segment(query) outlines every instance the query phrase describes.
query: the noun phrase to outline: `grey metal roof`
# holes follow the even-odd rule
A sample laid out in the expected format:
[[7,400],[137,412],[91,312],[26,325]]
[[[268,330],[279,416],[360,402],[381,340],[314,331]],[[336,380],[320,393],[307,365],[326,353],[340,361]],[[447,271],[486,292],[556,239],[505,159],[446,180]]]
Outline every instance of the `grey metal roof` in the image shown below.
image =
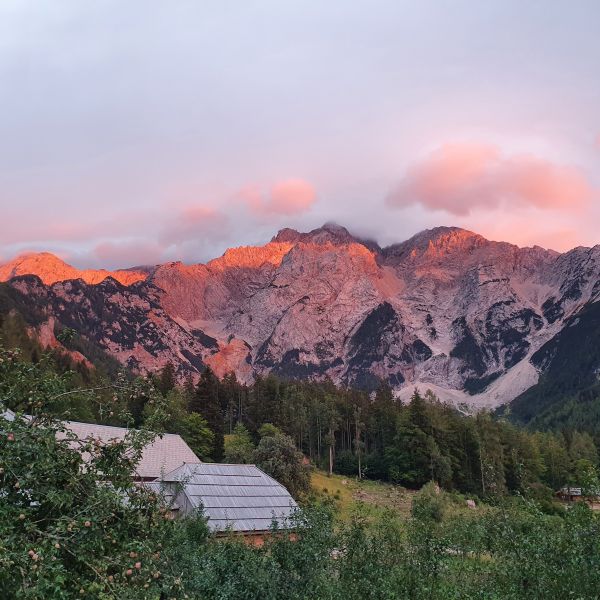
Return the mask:
[[[141,459],[136,468],[136,476],[146,479],[160,478],[164,473],[168,473],[177,467],[187,463],[197,463],[199,460],[182,438],[176,434],[164,434],[155,438],[153,442],[144,448]],[[97,439],[104,444],[108,444],[112,440],[122,440],[129,430],[125,428],[69,421],[64,423],[65,427],[76,435],[78,439],[82,440],[90,438]]]
[[254,465],[198,463],[183,465],[162,478],[166,484],[181,484],[183,493],[193,508],[202,506],[210,529],[214,531],[223,531],[229,529],[240,532],[263,531],[269,530],[274,520],[282,528],[289,527],[289,518],[296,509],[297,504],[286,489],[279,483]]

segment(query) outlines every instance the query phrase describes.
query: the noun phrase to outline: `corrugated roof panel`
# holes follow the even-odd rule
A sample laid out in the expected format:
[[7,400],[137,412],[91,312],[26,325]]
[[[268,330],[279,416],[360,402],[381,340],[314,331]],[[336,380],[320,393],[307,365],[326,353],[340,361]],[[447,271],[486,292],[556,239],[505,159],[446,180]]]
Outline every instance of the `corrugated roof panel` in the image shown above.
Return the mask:
[[184,478],[180,480],[186,483],[192,483],[197,484],[200,480],[203,485],[228,486],[272,486],[273,484],[257,476],[233,475],[226,475],[195,474],[188,477],[190,479]]
[[221,486],[217,485],[203,485],[195,483],[187,483],[185,485],[189,495],[201,495],[205,497],[214,496],[220,497],[224,496],[241,497],[259,497],[282,496],[287,497],[289,494],[286,489],[279,485],[275,486],[255,486],[225,485]]
[[242,464],[238,465],[215,463],[198,463],[194,464],[186,464],[181,466],[166,474],[165,475],[165,480],[175,481],[188,478],[197,475],[220,476],[231,476],[235,477],[242,476],[254,477],[263,480],[266,475],[256,471],[258,469],[253,465]]
[[297,509],[297,504],[282,485],[253,465],[228,465],[208,463],[186,464],[163,477],[167,482],[180,482],[183,486],[183,492],[192,506],[196,507],[202,505],[210,528],[215,531],[230,528],[235,531],[269,530],[274,519],[284,528],[288,522],[288,517]]
[[268,507],[273,508],[282,507],[286,507],[290,505],[289,495],[284,496],[256,497],[252,497],[212,496],[208,497],[204,496],[200,497],[196,496],[187,495],[191,498],[198,498],[197,503],[201,501],[205,509],[212,508],[242,508],[247,507],[251,508],[258,507]]
[[231,464],[209,463],[201,463],[192,466],[188,465],[188,469],[192,471],[196,474],[207,475],[240,476],[247,476],[264,479],[264,474],[261,474],[254,465],[238,464],[240,465]]
[[294,507],[281,507],[276,509],[263,507],[246,507],[242,508],[213,508],[205,509],[205,514],[209,519],[224,520],[233,520],[248,519],[252,520],[259,519],[266,519],[270,520],[288,516],[294,511]]

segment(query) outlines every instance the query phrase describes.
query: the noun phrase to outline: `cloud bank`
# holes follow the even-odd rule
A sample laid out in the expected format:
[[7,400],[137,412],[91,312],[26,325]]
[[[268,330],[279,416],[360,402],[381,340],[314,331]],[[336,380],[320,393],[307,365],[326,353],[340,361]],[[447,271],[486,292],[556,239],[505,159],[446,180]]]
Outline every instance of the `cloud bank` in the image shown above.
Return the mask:
[[460,217],[470,215],[473,211],[497,209],[526,208],[565,210],[581,209],[595,197],[596,191],[576,168],[557,164],[530,154],[506,155],[496,146],[489,144],[465,143],[451,143],[443,145],[409,168],[400,182],[387,196],[387,204],[393,207],[403,207],[418,204],[431,211],[443,211]]
[[[135,265],[150,265],[172,260],[183,260],[187,262],[199,262],[215,257],[214,247],[238,243],[235,230],[242,222],[246,228],[264,226],[277,227],[278,223],[287,224],[287,219],[309,212],[317,197],[312,185],[303,179],[285,179],[274,183],[263,190],[257,186],[247,186],[233,194],[233,199],[241,200],[244,210],[237,210],[231,198],[223,202],[223,206],[199,202],[181,206],[172,206],[168,211],[131,213],[114,220],[120,225],[116,228],[107,224],[96,228],[94,234],[102,239],[87,251],[73,257],[75,263],[95,266],[128,267]],[[77,228],[77,237],[90,229],[89,225]]]

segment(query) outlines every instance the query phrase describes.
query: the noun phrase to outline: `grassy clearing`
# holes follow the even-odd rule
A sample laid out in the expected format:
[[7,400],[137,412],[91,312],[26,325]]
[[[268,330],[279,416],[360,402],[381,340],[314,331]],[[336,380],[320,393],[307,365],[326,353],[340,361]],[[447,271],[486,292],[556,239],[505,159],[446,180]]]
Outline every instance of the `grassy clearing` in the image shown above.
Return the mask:
[[312,486],[317,494],[330,498],[335,504],[338,509],[340,519],[344,521],[348,520],[354,512],[359,511],[363,514],[375,516],[389,510],[396,512],[399,516],[406,517],[410,514],[412,498],[416,492],[399,486],[386,483],[366,480],[359,480],[355,478],[336,475],[329,476],[325,471],[315,470],[312,475]]
[[[412,502],[417,490],[410,490],[398,485],[370,480],[359,480],[355,478],[336,475],[329,476],[324,470],[314,470],[312,474],[312,486],[315,494],[323,498],[327,498],[333,502],[337,509],[338,518],[345,522],[349,520],[353,514],[359,513],[367,518],[380,516],[390,511],[400,518],[405,519],[410,516]],[[491,509],[488,505],[477,500],[476,509],[467,508],[467,496],[456,493],[446,494],[447,502],[445,509],[445,519],[461,516],[466,517],[471,517]]]

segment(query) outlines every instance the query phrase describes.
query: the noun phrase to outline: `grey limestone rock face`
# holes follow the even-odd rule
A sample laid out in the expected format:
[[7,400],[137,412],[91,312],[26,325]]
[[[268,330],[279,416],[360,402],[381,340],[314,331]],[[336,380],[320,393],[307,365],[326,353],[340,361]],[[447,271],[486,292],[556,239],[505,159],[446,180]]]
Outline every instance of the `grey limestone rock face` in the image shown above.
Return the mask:
[[73,327],[126,365],[143,372],[159,369],[170,359],[177,367],[180,375],[197,374],[208,364],[220,375],[232,370],[243,380],[250,381],[255,374],[272,372],[290,378],[331,378],[334,382],[372,389],[383,379],[399,390],[421,385],[452,392],[452,398],[491,405],[509,401],[537,380],[538,366],[529,361],[536,351],[560,332],[566,321],[585,306],[600,299],[600,247],[578,248],[562,254],[540,248],[521,248],[507,243],[490,241],[474,233],[456,228],[442,227],[425,231],[402,243],[385,248],[356,237],[338,225],[327,225],[305,234],[285,228],[265,246],[234,248],[207,264],[187,265],[172,262],[149,269],[130,283],[107,278],[96,284],[75,278],[46,285],[36,278],[21,276],[9,280],[33,304],[68,327]]

